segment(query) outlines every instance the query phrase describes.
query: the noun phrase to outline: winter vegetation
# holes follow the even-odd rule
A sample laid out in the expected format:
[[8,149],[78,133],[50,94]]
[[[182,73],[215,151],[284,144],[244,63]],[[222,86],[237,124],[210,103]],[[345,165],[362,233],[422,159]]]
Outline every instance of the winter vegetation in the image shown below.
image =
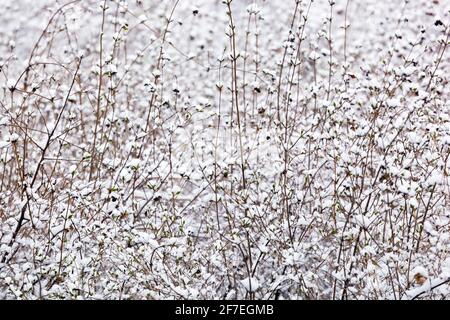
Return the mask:
[[79,0],[1,0],[0,35],[0,299],[450,299],[450,1],[440,0]]

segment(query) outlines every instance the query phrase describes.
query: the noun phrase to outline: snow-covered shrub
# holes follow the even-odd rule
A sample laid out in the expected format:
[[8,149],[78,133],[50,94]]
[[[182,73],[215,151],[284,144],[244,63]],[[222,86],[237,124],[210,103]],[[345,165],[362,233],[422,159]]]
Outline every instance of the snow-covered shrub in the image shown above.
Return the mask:
[[214,299],[374,299],[449,298],[450,260],[450,120],[449,52],[450,18],[448,1],[312,0],[267,1],[263,0],[171,0],[167,1],[97,0],[54,1],[2,0],[0,46],[0,298],[9,299],[170,299]]

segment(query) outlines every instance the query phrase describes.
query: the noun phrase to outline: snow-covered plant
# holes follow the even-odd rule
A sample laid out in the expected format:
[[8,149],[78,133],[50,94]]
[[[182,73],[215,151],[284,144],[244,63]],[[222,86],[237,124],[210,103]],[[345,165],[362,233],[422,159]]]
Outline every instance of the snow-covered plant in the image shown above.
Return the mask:
[[256,0],[135,1],[127,0],[3,0],[0,37],[0,299],[446,299],[450,298],[450,78],[450,5],[448,1]]

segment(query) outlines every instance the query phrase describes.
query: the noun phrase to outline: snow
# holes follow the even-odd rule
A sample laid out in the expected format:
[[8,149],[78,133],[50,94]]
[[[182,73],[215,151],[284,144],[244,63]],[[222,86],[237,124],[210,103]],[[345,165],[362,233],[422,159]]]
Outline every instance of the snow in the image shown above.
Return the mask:
[[254,292],[258,290],[260,286],[259,281],[257,278],[253,277],[249,278],[248,277],[244,279],[243,279],[240,281],[241,283],[248,292]]
[[450,6],[449,1],[376,1],[337,1],[331,9],[329,0],[295,1],[238,0],[230,1],[142,1],[108,0],[106,9],[100,1],[58,1],[6,0],[2,4],[0,52],[0,262],[0,299],[274,299],[413,299],[450,299],[450,284],[442,283],[449,277],[450,215],[450,123],[449,50],[444,45]]

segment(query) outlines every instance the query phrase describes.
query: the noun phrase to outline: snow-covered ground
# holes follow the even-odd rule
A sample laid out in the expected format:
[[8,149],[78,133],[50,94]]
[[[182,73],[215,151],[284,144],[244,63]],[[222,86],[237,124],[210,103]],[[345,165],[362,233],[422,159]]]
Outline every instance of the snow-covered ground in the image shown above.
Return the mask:
[[450,78],[450,2],[442,0],[389,1],[385,0],[223,0],[77,0],[2,0],[0,36],[0,298],[7,299],[241,299],[450,299]]

